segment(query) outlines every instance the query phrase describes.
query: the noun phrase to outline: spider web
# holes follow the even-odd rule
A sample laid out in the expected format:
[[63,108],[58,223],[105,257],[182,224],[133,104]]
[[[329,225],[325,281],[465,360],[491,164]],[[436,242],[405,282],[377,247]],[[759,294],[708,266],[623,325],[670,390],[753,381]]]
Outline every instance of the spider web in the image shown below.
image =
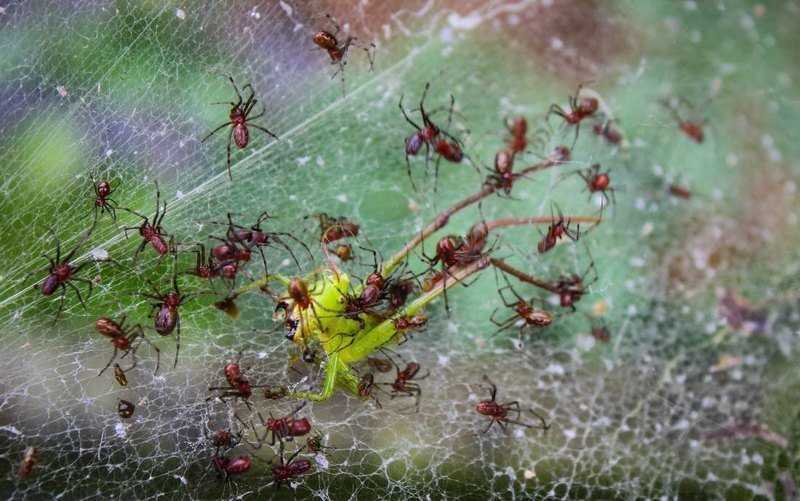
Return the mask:
[[[286,415],[298,404],[253,397],[254,414],[240,403],[209,400],[208,386],[223,386],[222,366],[239,358],[253,384],[314,386],[317,375],[287,370],[296,349],[282,337],[268,297],[251,293],[238,302],[243,315],[233,322],[201,297],[182,308],[181,359],[173,370],[175,338],[146,335],[162,352],[157,376],[155,352],[143,342],[124,389],[107,373],[97,376],[113,350],[92,328],[95,318],[124,311],[132,322],[150,325],[146,278],[168,290],[172,264],[146,247],[138,264],[131,262],[140,238],[134,229],[127,240],[120,228],[142,222],[120,210],[116,228],[105,213],[77,257],[115,258],[121,265],[89,264],[80,275],[96,282],[84,309],[71,290],[57,322],[58,294],[46,299],[30,287],[47,272],[25,279],[55,253],[51,226],[69,253],[92,223],[92,176],[111,181],[119,205],[153,216],[156,180],[168,208],[163,227],[181,242],[205,241],[230,211],[248,225],[264,210],[277,217],[264,223],[270,231],[288,231],[309,244],[319,235],[311,214],[344,215],[362,225],[361,244],[388,258],[446,206],[479,189],[486,172],[442,162],[436,195],[419,157],[411,165],[419,193],[410,190],[401,141],[412,131],[396,107],[401,95],[411,109],[430,80],[429,110],[457,101],[451,133],[463,139],[472,163],[488,165],[503,141],[505,118],[523,114],[533,121],[583,82],[600,92],[626,135],[627,145],[614,149],[583,126],[570,165],[516,182],[513,200],[494,197],[451,218],[446,233],[462,234],[479,219],[550,214],[554,203],[566,215],[595,215],[600,198],[587,198],[581,178],[562,175],[598,162],[611,169],[617,204],[605,210],[606,221],[580,239],[541,256],[532,251],[541,235],[532,227],[502,231],[495,253],[527,272],[551,279],[595,263],[600,277],[573,315],[560,315],[551,329],[517,339],[515,326],[497,336],[489,317],[501,304],[492,272],[449,293],[450,316],[439,302],[427,309],[430,326],[397,349],[406,360],[416,359],[427,373],[417,414],[409,400],[378,391],[382,407],[344,395],[301,410],[332,448],[313,458],[313,470],[293,482],[299,497],[336,498],[645,497],[714,494],[734,498],[791,496],[798,477],[797,332],[797,147],[786,132],[800,125],[795,83],[800,74],[786,56],[797,44],[798,7],[719,1],[718,5],[560,2],[363,3],[346,8],[322,2],[237,4],[194,2],[189,4],[124,2],[4,2],[0,8],[0,88],[3,238],[0,247],[0,392],[0,491],[10,497],[211,497],[245,497],[274,493],[269,469],[278,448],[251,449],[244,442],[225,454],[253,454],[252,471],[224,482],[212,472],[209,434],[264,415]],[[202,136],[227,119],[229,107],[209,105],[235,96],[223,74],[252,87],[267,113],[256,122],[278,134],[280,142],[252,129],[248,148],[232,150],[232,183],[227,180],[224,130],[201,145]],[[324,52],[312,49],[311,33],[329,26],[324,13],[335,15],[345,31],[377,46],[374,72],[358,47],[351,47],[343,88]],[[547,433],[520,427],[481,433],[487,423],[474,406],[488,396],[484,374],[499,386],[498,402],[520,401],[524,421],[535,424],[531,408],[553,425]],[[699,104],[711,95],[709,137],[704,145],[691,144],[659,101],[675,95]],[[765,336],[745,336],[718,313],[717,296],[728,286],[766,314]],[[269,249],[270,271],[300,274],[287,252]],[[27,479],[18,474],[25,448],[38,448],[38,465]],[[589,329],[602,316],[612,335],[607,346],[593,339]],[[124,421],[115,412],[120,398],[137,405],[133,418]],[[668,197],[668,184],[692,187],[691,201]],[[556,127],[544,150],[574,137]],[[301,246],[288,242],[306,271],[312,266]],[[191,277],[180,277],[182,290],[202,290]],[[372,257],[365,257],[354,273],[368,274]],[[538,293],[531,288],[514,286],[524,298]],[[650,35],[662,30],[670,42]]]

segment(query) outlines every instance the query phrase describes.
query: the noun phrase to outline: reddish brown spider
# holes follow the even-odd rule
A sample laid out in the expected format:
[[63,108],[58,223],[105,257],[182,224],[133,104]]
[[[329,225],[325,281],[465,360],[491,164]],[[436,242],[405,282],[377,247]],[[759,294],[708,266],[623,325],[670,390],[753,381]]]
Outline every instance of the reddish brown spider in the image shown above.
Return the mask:
[[116,209],[118,205],[116,201],[110,197],[117,188],[112,189],[108,181],[102,180],[97,184],[93,176],[90,176],[93,184],[95,193],[94,210],[94,220],[97,221],[98,217],[98,212],[103,213],[108,212],[111,217],[113,222],[116,223]]
[[[576,273],[566,274],[562,274],[555,285],[561,306],[570,308],[574,311],[576,310],[574,303],[578,302],[587,292],[587,288],[596,282],[599,278],[595,266],[594,260],[592,260],[584,273],[580,275]],[[594,272],[594,278],[587,283],[586,279],[593,270]]]
[[412,316],[400,316],[393,321],[394,326],[398,331],[417,330],[421,330],[425,328],[428,320],[427,316],[421,314],[417,314]]
[[185,271],[184,273],[207,279],[220,278],[230,283],[235,280],[238,269],[238,261],[233,258],[222,260],[217,259],[214,255],[206,255],[205,246],[201,243],[197,243],[195,249],[190,252],[196,253],[196,263],[194,268]]
[[560,164],[569,161],[571,157],[571,151],[569,147],[562,145],[560,145],[555,147],[553,152],[548,159],[558,164]]
[[[307,330],[312,328],[309,324],[308,311],[310,310],[315,319],[318,319],[314,300],[305,283],[302,279],[296,277],[291,280],[287,289],[287,295],[280,298],[275,310],[276,312],[282,309],[285,313],[285,324],[289,329],[289,333],[285,336],[291,340],[298,343],[303,343],[307,334]],[[299,320],[302,320],[302,324],[306,328],[298,333]],[[299,339],[296,334],[300,335]]]
[[[682,119],[678,111],[679,107],[683,105],[694,114],[698,115],[700,114],[693,111],[696,108],[689,102],[681,97],[676,100],[665,100],[662,102],[670,111],[673,117],[678,124],[681,131],[688,137],[700,145],[704,140],[704,128],[708,121],[708,118],[704,116],[700,119],[686,120]],[[707,100],[699,109],[705,110],[711,100]]]
[[392,279],[386,287],[391,307],[391,311],[396,311],[404,306],[409,296],[417,291],[419,287],[418,283],[411,280],[400,278]]
[[[610,171],[600,172],[601,166],[598,162],[584,171],[577,171],[577,173],[586,183],[591,198],[592,194],[599,192],[606,203],[616,202],[614,197],[615,188],[610,186]],[[610,193],[611,197],[607,194]]]
[[548,228],[546,233],[537,245],[538,252],[542,254],[554,248],[559,239],[566,237],[574,241],[578,241],[580,234],[580,224],[577,224],[576,229],[572,230],[570,227],[571,219],[565,220],[560,210],[558,212],[558,219],[553,218],[553,222]]
[[230,429],[227,430],[219,429],[209,436],[206,431],[206,438],[210,441],[212,446],[216,448],[214,456],[218,456],[221,449],[231,449],[240,443],[242,436],[241,432],[233,434]]
[[[160,206],[160,191],[157,183],[155,183],[156,189],[156,210],[151,220],[145,216],[131,209],[123,208],[127,211],[143,219],[142,225],[135,227],[124,227],[123,230],[127,239],[127,230],[137,230],[143,239],[136,251],[134,257],[134,263],[143,249],[150,243],[155,251],[163,258],[170,250],[171,246],[168,242],[163,230],[161,227],[161,223],[166,213],[167,207],[167,203],[163,202],[163,207]],[[169,236],[170,243],[173,238]]]
[[263,212],[257,219],[253,225],[248,228],[234,223],[232,219],[232,214],[228,212],[227,217],[228,220],[227,241],[238,243],[248,248],[256,247],[262,255],[262,259],[266,268],[266,262],[264,257],[262,248],[267,246],[276,247],[276,244],[289,252],[299,269],[300,265],[295,255],[283,239],[288,238],[300,244],[306,251],[313,260],[313,256],[307,245],[289,233],[285,232],[265,232],[262,227],[262,223],[267,219],[271,218],[267,212]]
[[417,191],[411,172],[409,157],[417,155],[424,144],[425,148],[425,172],[427,173],[432,150],[437,155],[434,176],[434,192],[437,192],[439,163],[442,158],[453,163],[460,163],[464,157],[460,141],[447,132],[451,123],[454,105],[454,98],[451,94],[451,102],[448,113],[447,126],[443,131],[431,121],[430,116],[440,110],[437,109],[430,113],[425,112],[424,104],[431,82],[427,82],[419,104],[419,108],[411,111],[419,111],[423,126],[421,127],[411,119],[402,104],[404,96],[400,98],[399,107],[406,121],[417,130],[405,139],[405,149],[408,175],[413,189]]
[[243,371],[238,363],[227,363],[223,370],[228,386],[209,387],[207,391],[219,391],[222,393],[207,398],[206,401],[216,398],[224,402],[226,397],[233,397],[236,399],[241,399],[250,410],[252,408],[249,399],[252,394],[252,388],[258,388],[262,386],[253,386],[243,374]]
[[[550,326],[552,324],[554,317],[551,313],[544,309],[535,307],[533,304],[534,300],[526,301],[514,290],[504,273],[503,277],[506,280],[507,286],[497,290],[505,307],[513,309],[515,314],[509,318],[498,322],[495,317],[500,308],[496,308],[489,320],[499,327],[495,335],[514,325],[520,320],[525,321],[520,327],[518,333],[518,339],[521,341],[523,331],[526,327],[543,328]],[[510,290],[516,301],[509,302],[504,294],[504,290]]]
[[232,476],[245,473],[251,469],[252,463],[250,456],[246,455],[231,458],[224,456],[215,455],[212,459],[212,467],[217,474],[227,480]]
[[318,219],[320,230],[320,241],[326,245],[335,241],[351,237],[358,237],[361,226],[344,216],[338,217],[332,217],[325,213],[318,213],[305,217]]
[[315,455],[320,454],[324,454],[324,449],[335,449],[334,447],[324,444],[323,441],[324,436],[317,429],[312,437],[308,437],[306,443],[306,447],[311,455]]
[[357,384],[358,393],[361,398],[365,399],[369,397],[375,385],[374,376],[372,373],[367,373],[361,376]]
[[569,112],[565,111],[560,105],[554,103],[550,106],[545,120],[549,120],[550,115],[554,114],[564,118],[564,123],[568,126],[575,126],[575,138],[573,142],[573,146],[577,141],[579,133],[580,122],[586,118],[593,115],[599,109],[599,103],[597,99],[592,97],[580,97],[580,91],[584,84],[578,86],[575,96],[569,96]]
[[390,359],[368,357],[366,363],[378,371],[384,373],[391,371],[394,366]]
[[[358,394],[361,399],[366,400],[370,398],[374,400],[378,408],[383,408],[377,397],[372,393],[376,386],[374,375],[371,373],[366,373],[359,378],[357,385]],[[389,371],[394,366],[390,361],[389,364]]]
[[[497,387],[484,374],[484,378],[489,384],[491,399],[479,402],[476,409],[479,414],[490,417],[489,425],[483,431],[485,434],[495,422],[507,431],[507,424],[514,424],[529,428],[535,428],[544,430],[546,432],[550,427],[542,417],[532,410],[530,411],[541,421],[541,425],[532,425],[519,421],[521,414],[521,410],[518,402],[516,401],[500,404],[496,402]],[[516,413],[516,419],[511,419],[508,417],[510,413]]]
[[241,263],[246,263],[250,261],[251,257],[251,251],[249,247],[240,246],[240,245],[233,241],[214,236],[210,237],[210,238],[224,242],[213,247],[211,254],[213,258],[218,261],[225,261],[232,260]]
[[368,276],[360,293],[357,295],[349,292],[345,294],[346,302],[345,308],[343,316],[348,319],[353,320],[359,323],[362,330],[365,326],[365,322],[361,317],[362,314],[372,316],[379,316],[378,310],[382,308],[387,298],[386,291],[386,280],[377,272]]
[[[489,228],[483,221],[472,226],[468,233],[466,238],[455,235],[449,235],[442,238],[437,242],[436,254],[432,259],[426,255],[423,248],[422,252],[423,258],[429,263],[431,271],[437,264],[441,263],[441,270],[425,280],[422,286],[423,291],[430,292],[440,281],[447,290],[447,277],[456,278],[451,272],[453,268],[465,266],[473,262],[488,257],[493,250],[493,246],[488,249],[485,249],[488,240]],[[444,295],[446,311],[450,312],[446,289]],[[458,281],[464,286],[469,286],[464,281]]]
[[326,14],[326,16],[335,29],[334,33],[324,30],[317,31],[314,35],[313,40],[316,45],[325,50],[331,59],[329,63],[338,65],[337,71],[332,75],[331,80],[339,73],[342,85],[342,95],[345,96],[345,81],[344,68],[347,63],[347,57],[351,46],[356,47],[366,52],[368,57],[370,66],[369,71],[373,71],[375,45],[371,43],[368,45],[364,44],[354,37],[348,36],[342,41],[336,39],[340,31],[340,27],[333,17]]
[[596,136],[601,136],[611,144],[617,146],[621,144],[624,140],[624,136],[621,130],[614,125],[615,120],[611,119],[611,120],[600,121],[593,125],[593,131]]
[[295,415],[307,404],[303,402],[290,413],[282,417],[276,418],[270,413],[269,419],[265,422],[259,413],[262,424],[266,429],[263,437],[258,438],[257,434],[258,441],[256,444],[248,442],[254,449],[259,449],[270,439],[269,445],[273,446],[277,441],[283,444],[284,440],[292,441],[294,437],[298,437],[306,435],[311,431],[311,426],[308,418],[295,418]]
[[390,398],[401,397],[415,397],[415,402],[414,404],[415,412],[419,412],[419,404],[422,392],[419,384],[409,381],[413,380],[420,380],[428,377],[429,373],[421,376],[417,376],[421,367],[419,363],[415,362],[409,362],[403,370],[401,371],[397,365],[392,362],[395,366],[396,372],[396,377],[394,381],[390,383],[379,383],[380,385],[389,386],[392,390],[390,394]]
[[676,197],[684,199],[691,199],[692,195],[691,190],[685,187],[679,186],[674,184],[670,184],[668,188],[669,194]]
[[281,442],[280,455],[280,465],[271,466],[271,471],[273,482],[276,482],[276,491],[280,489],[282,482],[288,482],[293,478],[301,476],[311,469],[312,465],[311,461],[306,459],[296,460],[295,458],[303,451],[304,447],[299,448],[289,459],[288,461],[284,461],[284,454],[283,445]]
[[43,296],[52,296],[60,287],[60,305],[54,321],[58,319],[64,307],[68,286],[74,290],[82,306],[87,308],[78,288],[73,282],[82,282],[88,285],[89,290],[87,298],[92,294],[93,282],[86,278],[75,276],[86,266],[93,263],[108,262],[114,264],[119,264],[115,261],[110,259],[89,259],[77,265],[71,261],[76,252],[80,249],[89,237],[94,229],[94,224],[78,243],[62,260],[61,255],[61,246],[54,229],[49,229],[56,244],[56,254],[55,259],[45,256],[49,262],[48,266],[35,270],[24,277],[23,281],[46,269],[48,273],[38,288]]
[[359,322],[361,328],[363,329],[365,324],[360,315],[385,318],[393,313],[404,304],[409,294],[414,291],[414,284],[409,280],[391,275],[386,277],[381,274],[381,267],[378,263],[378,253],[361,245],[361,249],[370,252],[373,257],[373,270],[363,282],[359,293],[351,292],[344,293],[346,304],[343,314],[344,318]]
[[150,305],[154,314],[154,328],[161,337],[169,335],[174,331],[176,334],[176,353],[173,368],[177,367],[178,356],[180,348],[180,335],[181,331],[180,322],[179,308],[199,295],[199,293],[185,294],[181,294],[178,286],[177,277],[177,252],[173,249],[174,262],[173,266],[172,289],[166,293],[161,293],[151,281],[148,281],[154,293],[142,293],[144,297],[154,300]]
[[28,446],[24,454],[23,459],[19,469],[19,473],[20,477],[25,478],[30,477],[35,467],[38,462],[38,449],[34,446]]
[[[420,331],[426,328],[428,320],[427,316],[421,314],[418,314],[411,316],[406,315],[398,317],[393,320],[393,324],[397,332],[396,337],[397,344],[403,344],[408,339],[410,331]],[[402,340],[398,339],[402,336]]]
[[[125,329],[125,323],[128,317],[123,313],[119,322],[107,317],[101,317],[96,320],[95,325],[96,331],[102,335],[110,339],[115,348],[112,357],[106,365],[98,374],[98,376],[102,375],[114,361],[120,351],[124,352],[121,358],[125,358],[130,353],[133,358],[133,363],[127,370],[133,369],[137,363],[135,354],[142,340],[148,343],[157,353],[157,362],[155,373],[157,375],[160,364],[160,350],[155,346],[145,337],[141,324],[136,324],[130,329]],[[139,342],[135,341],[139,338]]]
[[501,189],[507,197],[510,197],[511,190],[515,181],[521,177],[525,177],[513,172],[513,167],[515,151],[507,149],[502,149],[496,153],[494,164],[494,170],[488,169],[490,173],[484,182],[484,186],[490,186],[497,190],[498,196]]
[[596,340],[606,344],[610,343],[611,334],[609,330],[604,321],[600,320],[599,322],[593,322],[591,329],[591,334]]
[[509,150],[512,155],[525,152],[527,148],[528,142],[527,135],[528,125],[527,121],[523,116],[519,116],[512,121],[511,122],[507,121],[506,126],[510,134],[510,138],[508,142],[508,146]]
[[241,149],[246,147],[249,142],[249,126],[265,133],[277,140],[280,140],[276,135],[264,127],[249,122],[265,115],[265,106],[262,104],[261,112],[253,116],[250,115],[258,100],[254,98],[254,91],[252,85],[248,82],[241,91],[250,90],[248,97],[244,100],[242,94],[231,76],[227,76],[236,93],[238,100],[237,102],[216,102],[211,104],[231,104],[230,118],[229,122],[224,123],[213,130],[203,138],[201,142],[204,142],[215,133],[224,128],[230,126],[231,128],[229,132],[227,143],[227,169],[230,181],[232,181],[231,166],[231,139],[233,139],[237,147]]
[[509,133],[509,136],[506,142],[508,151],[515,156],[524,153],[528,150],[528,146],[532,143],[539,147],[544,147],[549,139],[549,132],[543,128],[539,128],[530,136],[528,136],[528,122],[523,116],[519,116],[512,120],[506,119],[505,126]]
[[446,268],[466,265],[487,254],[488,252],[483,252],[487,242],[488,234],[488,226],[484,223],[476,223],[470,230],[466,238],[456,235],[450,235],[443,237],[437,242],[436,250],[436,254],[432,259],[425,256],[427,261],[433,266],[440,262]]

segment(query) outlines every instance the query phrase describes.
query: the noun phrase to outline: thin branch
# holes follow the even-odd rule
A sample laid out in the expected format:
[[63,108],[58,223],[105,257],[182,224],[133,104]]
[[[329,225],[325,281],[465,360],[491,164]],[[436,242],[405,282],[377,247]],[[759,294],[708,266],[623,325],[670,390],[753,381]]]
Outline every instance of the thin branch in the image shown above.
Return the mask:
[[[476,193],[456,203],[441,213],[418,234],[410,241],[396,254],[390,259],[384,263],[382,271],[383,276],[388,276],[400,262],[404,260],[408,254],[426,238],[446,225],[452,215],[463,209],[484,199],[497,191],[500,187],[490,184],[486,184]],[[556,165],[563,164],[563,160],[553,159],[548,159],[544,161],[525,168],[518,172],[517,176],[524,176]]]

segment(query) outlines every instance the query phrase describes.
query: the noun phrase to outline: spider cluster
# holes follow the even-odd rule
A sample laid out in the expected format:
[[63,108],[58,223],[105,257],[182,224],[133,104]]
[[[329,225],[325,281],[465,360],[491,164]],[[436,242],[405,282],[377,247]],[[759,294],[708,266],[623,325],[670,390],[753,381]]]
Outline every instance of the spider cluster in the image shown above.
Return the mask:
[[[557,248],[578,240],[602,221],[603,207],[616,201],[610,171],[599,164],[566,173],[582,179],[589,194],[604,198],[598,215],[570,216],[551,210],[550,215],[485,220],[482,214],[472,226],[438,235],[456,214],[496,193],[507,204],[519,185],[539,172],[571,163],[581,123],[594,123],[595,134],[618,146],[624,137],[613,118],[607,115],[600,100],[579,86],[567,109],[552,104],[545,115],[530,123],[548,123],[548,128],[532,126],[524,116],[506,120],[501,133],[506,136],[494,155],[493,169],[488,167],[472,187],[477,190],[441,212],[395,255],[385,259],[370,242],[361,223],[348,215],[317,212],[302,218],[318,224],[318,233],[305,239],[309,228],[285,231],[278,228],[279,219],[265,210],[252,219],[230,208],[220,220],[198,221],[199,231],[189,239],[165,230],[168,204],[155,183],[155,209],[149,216],[118,204],[112,195],[123,201],[125,191],[105,180],[93,181],[94,224],[63,258],[61,246],[53,231],[56,248],[38,288],[47,297],[60,291],[59,319],[70,289],[85,306],[78,284],[84,284],[92,293],[93,281],[81,274],[88,265],[121,264],[111,259],[81,259],[76,256],[106,213],[116,226],[117,215],[134,220],[120,230],[137,243],[129,261],[147,289],[122,292],[142,298],[150,310],[147,322],[121,307],[118,314],[95,318],[94,329],[111,343],[113,351],[101,374],[113,366],[114,379],[124,388],[143,342],[156,356],[154,374],[159,372],[162,354],[149,333],[175,338],[174,370],[178,365],[182,326],[192,302],[209,295],[216,300],[213,304],[234,320],[239,314],[238,299],[251,291],[266,302],[278,325],[269,334],[279,331],[300,350],[288,366],[301,377],[296,382],[273,381],[237,360],[220,364],[221,371],[208,386],[207,410],[218,404],[227,408],[230,424],[204,433],[210,455],[202,463],[223,481],[249,473],[259,456],[252,452],[269,446],[275,455],[269,470],[275,488],[306,475],[313,467],[312,458],[330,448],[305,412],[309,401],[323,401],[340,388],[363,400],[373,399],[380,408],[379,395],[399,412],[419,412],[429,371],[417,361],[387,350],[429,326],[425,307],[441,294],[449,314],[448,290],[456,285],[469,286],[476,275],[490,266],[501,273],[505,286],[497,285],[498,306],[487,321],[495,324],[499,333],[518,326],[518,340],[527,332],[547,328],[572,312],[598,279],[594,261],[581,273],[570,270],[555,277],[539,278],[494,255],[505,245],[499,230],[507,227],[541,225],[541,238],[529,239],[524,258],[558,255]],[[431,85],[426,83],[417,107],[407,110],[400,95],[396,123],[414,128],[396,148],[397,161],[404,156],[412,189],[418,191],[410,164],[423,154],[426,175],[433,160],[434,198],[437,192],[440,161],[457,164],[477,158],[451,128],[454,115],[459,116],[452,93],[448,105],[430,109],[425,104]],[[225,76],[237,96],[226,104],[231,108],[227,120],[209,132],[201,142],[227,129],[226,168],[232,180],[231,144],[241,149],[250,145],[250,127],[279,140],[276,134],[255,122],[267,114],[251,83],[240,87],[232,76]],[[327,52],[344,89],[344,71],[351,48],[365,51],[372,70],[375,46],[341,34],[339,24],[328,15],[333,30],[315,32],[312,42]],[[487,379],[491,399],[479,402],[475,411],[490,419],[484,433],[493,425],[547,429],[551,426],[532,410],[540,425],[527,422],[520,402],[498,403],[496,386]],[[566,128],[575,128],[572,146],[559,145],[545,151],[553,134],[548,119],[560,116]],[[591,318],[593,337],[606,343],[611,333],[603,320]],[[119,398],[117,412],[121,419],[132,419],[137,405]],[[264,406],[286,398],[298,401],[290,408],[268,413]],[[425,241],[436,242],[433,256],[425,254]],[[550,295],[552,300],[525,290],[529,285]]]

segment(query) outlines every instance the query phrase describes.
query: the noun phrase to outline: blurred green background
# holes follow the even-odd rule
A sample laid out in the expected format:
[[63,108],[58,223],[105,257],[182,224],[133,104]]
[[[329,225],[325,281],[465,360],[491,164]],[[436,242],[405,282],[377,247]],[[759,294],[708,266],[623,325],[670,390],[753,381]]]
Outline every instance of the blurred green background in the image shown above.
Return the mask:
[[[601,95],[627,143],[614,148],[583,125],[570,164],[516,183],[513,200],[493,197],[453,218],[442,234],[462,234],[480,218],[549,215],[553,202],[567,215],[596,215],[600,198],[588,199],[580,177],[562,175],[598,163],[610,169],[617,203],[604,211],[605,222],[579,240],[540,256],[534,250],[541,236],[535,227],[502,231],[495,255],[548,280],[585,269],[593,257],[600,277],[573,315],[562,315],[546,332],[526,333],[519,348],[514,327],[497,336],[489,317],[500,304],[493,272],[449,295],[452,311],[447,317],[440,303],[429,309],[430,325],[398,350],[428,368],[419,414],[402,414],[407,404],[381,395],[382,408],[343,395],[302,411],[333,447],[297,485],[297,497],[364,498],[658,497],[791,498],[798,481],[798,233],[798,147],[794,137],[800,120],[798,2],[383,2],[345,6],[332,2],[229,4],[218,2],[3,2],[0,12],[0,159],[2,170],[0,269],[0,388],[0,492],[14,497],[155,497],[170,491],[182,497],[244,497],[271,493],[268,465],[277,456],[266,447],[255,454],[253,471],[227,483],[215,479],[206,432],[238,425],[232,411],[219,402],[206,403],[208,386],[222,384],[221,368],[241,351],[252,382],[270,385],[301,378],[286,368],[293,349],[275,328],[272,300],[256,293],[241,299],[242,316],[234,321],[210,307],[212,297],[203,297],[182,308],[181,356],[173,371],[174,338],[147,335],[161,350],[161,372],[153,377],[154,356],[145,345],[124,389],[107,373],[97,377],[113,349],[91,328],[95,318],[122,310],[147,326],[146,278],[168,289],[171,265],[146,248],[138,265],[131,258],[140,240],[135,229],[126,241],[120,227],[140,224],[138,218],[118,210],[117,227],[104,215],[77,257],[110,255],[122,265],[89,265],[81,274],[97,282],[84,310],[70,290],[64,312],[55,323],[58,297],[44,298],[31,287],[46,272],[24,279],[54,253],[53,228],[68,252],[93,222],[93,176],[111,181],[118,204],[152,216],[157,181],[168,208],[163,227],[182,241],[205,240],[230,211],[251,222],[264,210],[277,217],[268,226],[312,243],[319,230],[303,216],[319,212],[347,216],[363,225],[363,244],[388,257],[446,206],[479,189],[486,171],[441,162],[437,195],[419,157],[411,165],[418,192],[410,189],[402,141],[411,131],[396,104],[414,108],[427,81],[429,109],[457,102],[453,128],[475,166],[489,165],[506,138],[505,119],[524,114],[535,130],[552,102],[562,105],[582,82]],[[279,142],[251,129],[251,145],[232,151],[233,183],[226,178],[225,129],[203,144],[199,139],[227,118],[232,90],[222,73],[252,85],[267,114],[257,121],[279,135]],[[489,392],[480,384],[485,373],[498,385],[500,402],[518,400],[554,424],[546,436],[533,430],[480,433],[486,423],[473,409]],[[352,49],[345,73],[346,98],[324,51],[313,49],[312,33],[330,26],[324,14],[336,16],[344,31],[377,45],[374,72],[359,49]],[[684,136],[662,101],[679,97],[698,105],[683,118],[708,121],[703,145]],[[726,288],[745,298],[733,312],[758,312],[766,319],[760,333],[740,328],[717,305]],[[20,479],[19,466],[29,444],[41,451],[34,475]],[[298,273],[284,252],[269,255],[270,270]],[[123,422],[115,411],[120,397],[138,404],[134,418]],[[547,148],[574,138],[555,119]],[[608,345],[595,341],[589,331],[602,318],[612,335]],[[257,399],[256,410],[280,415],[293,407]],[[689,201],[668,195],[670,184],[691,188]],[[198,280],[181,276],[183,290],[201,290]],[[516,166],[539,161],[529,153]],[[524,297],[542,294],[520,285]]]

